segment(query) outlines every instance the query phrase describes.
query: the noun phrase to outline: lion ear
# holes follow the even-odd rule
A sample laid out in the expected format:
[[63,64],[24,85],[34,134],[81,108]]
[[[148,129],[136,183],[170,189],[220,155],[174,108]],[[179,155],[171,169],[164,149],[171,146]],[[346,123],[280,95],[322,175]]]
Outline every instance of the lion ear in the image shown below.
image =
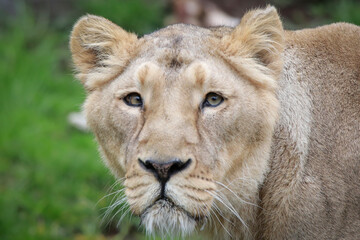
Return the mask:
[[[274,7],[268,6],[267,8],[254,10],[249,12],[244,15],[239,25],[228,35],[224,36],[221,40],[221,46],[223,53],[241,72],[246,71],[250,71],[249,66],[252,65],[257,64],[257,70],[272,76],[274,78],[278,77],[282,69],[282,53],[284,45],[283,34],[283,27],[279,15]],[[266,85],[270,86],[277,83],[272,83],[265,80],[256,79],[257,83],[261,85]]]
[[74,26],[71,34],[70,43],[70,47],[74,64],[78,73],[76,76],[84,85],[88,90],[92,90],[102,85],[106,82],[112,79],[121,72],[133,55],[136,48],[135,46],[138,41],[136,35],[127,32],[120,27],[108,20],[104,18],[92,15],[86,15],[78,20],[78,21]]

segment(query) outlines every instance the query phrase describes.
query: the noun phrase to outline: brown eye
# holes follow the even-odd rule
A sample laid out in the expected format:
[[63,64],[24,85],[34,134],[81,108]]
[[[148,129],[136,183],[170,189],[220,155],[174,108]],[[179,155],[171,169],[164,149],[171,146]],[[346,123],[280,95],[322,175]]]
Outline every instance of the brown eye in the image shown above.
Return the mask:
[[218,94],[211,92],[207,94],[203,103],[203,107],[216,107],[220,105],[224,100],[224,98]]
[[141,98],[140,94],[136,93],[132,93],[128,94],[124,99],[124,102],[128,105],[134,107],[141,107],[143,104],[142,98]]

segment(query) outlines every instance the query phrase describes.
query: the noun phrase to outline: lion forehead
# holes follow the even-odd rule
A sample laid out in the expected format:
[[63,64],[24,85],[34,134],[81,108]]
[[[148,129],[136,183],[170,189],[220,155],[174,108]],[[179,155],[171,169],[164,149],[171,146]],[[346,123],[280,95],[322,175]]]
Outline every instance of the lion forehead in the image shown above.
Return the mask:
[[216,38],[210,30],[190,25],[181,24],[177,24],[165,28],[151,34],[145,35],[142,39],[142,51],[139,55],[140,57],[154,60],[160,64],[166,66],[173,68],[178,68],[184,65],[190,64],[193,60],[207,57],[211,51],[211,39],[216,40]]

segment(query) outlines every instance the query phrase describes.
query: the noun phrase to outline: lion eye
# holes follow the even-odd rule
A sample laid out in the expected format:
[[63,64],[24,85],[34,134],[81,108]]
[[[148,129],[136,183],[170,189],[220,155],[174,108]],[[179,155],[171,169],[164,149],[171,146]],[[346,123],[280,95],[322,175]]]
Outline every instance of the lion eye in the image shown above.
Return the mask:
[[203,103],[203,107],[216,107],[220,105],[224,100],[224,98],[218,94],[211,92],[207,94]]
[[141,107],[143,104],[142,98],[141,98],[140,94],[136,93],[132,93],[128,94],[124,99],[124,102],[128,105],[134,107]]

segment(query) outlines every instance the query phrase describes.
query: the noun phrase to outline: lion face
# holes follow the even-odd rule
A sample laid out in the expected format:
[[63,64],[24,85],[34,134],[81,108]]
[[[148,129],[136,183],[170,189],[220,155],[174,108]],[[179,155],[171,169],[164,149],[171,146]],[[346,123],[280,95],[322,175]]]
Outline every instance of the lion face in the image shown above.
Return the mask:
[[[268,156],[270,140],[277,113],[277,102],[274,91],[274,84],[279,66],[275,64],[278,60],[272,56],[277,46],[273,46],[268,52],[250,45],[245,53],[234,52],[233,40],[240,39],[239,32],[227,30],[227,35],[219,37],[214,31],[186,25],[175,25],[138,39],[107,20],[93,16],[87,16],[78,22],[74,28],[71,45],[74,61],[80,71],[79,76],[89,91],[84,107],[89,124],[96,136],[106,163],[115,175],[120,178],[124,177],[125,196],[132,212],[141,217],[142,223],[149,233],[155,232],[187,235],[214,215],[222,223],[228,213],[236,219],[240,218],[230,199],[246,197],[249,191],[255,191],[262,179],[267,166],[263,156]],[[242,191],[236,195],[230,186],[233,181],[244,183],[236,186]],[[266,19],[274,15],[274,10],[263,14]]]

